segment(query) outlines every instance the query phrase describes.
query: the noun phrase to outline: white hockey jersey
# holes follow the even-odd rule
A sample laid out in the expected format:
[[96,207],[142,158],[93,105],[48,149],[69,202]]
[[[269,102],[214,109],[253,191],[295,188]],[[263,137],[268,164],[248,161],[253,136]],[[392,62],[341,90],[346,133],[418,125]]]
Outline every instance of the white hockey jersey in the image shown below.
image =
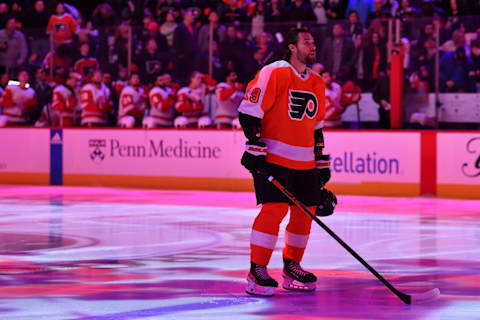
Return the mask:
[[173,125],[173,119],[175,115],[175,107],[174,109],[175,100],[174,89],[167,87],[160,87],[156,86],[150,90],[149,95],[149,100],[151,108],[150,111],[150,116],[154,118],[158,123],[167,126]]
[[130,86],[126,86],[122,91],[120,96],[119,103],[118,120],[126,116],[133,116],[136,120],[140,120],[143,118],[146,108],[146,98],[144,94],[144,89],[140,87],[136,88]]
[[325,92],[325,104],[326,110],[324,123],[324,127],[341,127],[342,122],[341,117],[344,110],[340,102],[341,98],[341,88],[339,84],[332,82],[331,84],[331,88],[326,87]]
[[244,92],[239,90],[241,87],[240,83],[234,86],[230,86],[229,84],[223,82],[218,84],[215,91],[216,99],[216,109],[215,116],[214,120],[216,124],[222,123],[226,123],[231,124],[232,120],[238,117],[238,108],[244,96]]
[[200,117],[205,116],[209,116],[209,110],[208,105],[205,100],[207,89],[205,85],[201,84],[198,88],[192,89],[189,87],[184,87],[180,89],[177,93],[177,101],[175,107],[177,111],[183,116],[187,118],[189,124],[197,122]]
[[112,102],[109,88],[102,84],[98,87],[92,84],[87,84],[82,87],[80,95],[81,101],[81,107],[82,111],[81,118],[81,124],[83,125],[91,123],[103,125],[107,123],[108,118],[108,114],[110,111],[112,106]]
[[52,98],[52,108],[59,111],[61,117],[69,117],[73,119],[78,106],[78,101],[75,93],[64,85],[60,84],[60,85],[56,86],[53,91]]
[[2,114],[6,117],[8,122],[20,124],[26,123],[29,113],[33,111],[36,107],[37,103],[35,90],[31,88],[21,88],[19,85],[13,84],[7,86],[4,94],[2,97]]

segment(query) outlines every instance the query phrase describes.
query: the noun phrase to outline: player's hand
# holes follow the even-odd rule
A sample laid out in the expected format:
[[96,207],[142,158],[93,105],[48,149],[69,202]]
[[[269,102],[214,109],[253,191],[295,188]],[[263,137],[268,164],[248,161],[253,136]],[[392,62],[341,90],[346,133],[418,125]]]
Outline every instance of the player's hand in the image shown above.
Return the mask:
[[316,208],[315,213],[316,216],[321,216],[323,217],[328,216],[334,213],[334,210],[337,204],[337,199],[334,193],[326,188],[322,188],[319,193],[319,198],[318,200],[319,202]]
[[322,187],[330,180],[331,176],[331,171],[329,165],[330,159],[330,155],[326,154],[327,155],[323,155],[317,156],[316,162],[325,163],[328,165],[322,166],[323,165],[317,166],[317,172],[318,180]]
[[266,171],[266,159],[267,149],[265,143],[259,141],[255,142],[246,142],[246,149],[242,156],[241,163],[244,167],[252,173],[262,173]]

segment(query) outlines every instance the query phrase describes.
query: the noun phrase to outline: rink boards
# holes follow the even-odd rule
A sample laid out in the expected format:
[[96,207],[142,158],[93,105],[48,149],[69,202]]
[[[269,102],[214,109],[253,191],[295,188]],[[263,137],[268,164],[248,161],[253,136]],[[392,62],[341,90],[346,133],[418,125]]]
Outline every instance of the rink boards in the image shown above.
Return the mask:
[[[0,184],[35,184],[138,187],[145,188],[248,191],[253,189],[250,175],[239,163],[244,148],[245,138],[240,130],[165,130],[121,129],[53,129],[28,128],[2,128],[0,134],[3,146],[0,152]],[[480,132],[474,131],[457,132],[429,131],[330,130],[325,132],[326,150],[331,156],[332,181],[328,185],[337,192],[347,194],[409,196],[428,194],[445,197],[480,198]]]

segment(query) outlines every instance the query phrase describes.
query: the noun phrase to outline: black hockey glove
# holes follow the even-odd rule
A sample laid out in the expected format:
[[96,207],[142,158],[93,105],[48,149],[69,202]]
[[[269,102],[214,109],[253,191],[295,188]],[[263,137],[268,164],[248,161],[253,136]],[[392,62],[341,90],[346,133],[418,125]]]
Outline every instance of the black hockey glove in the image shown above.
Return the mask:
[[258,141],[253,142],[246,142],[246,149],[243,155],[241,160],[241,164],[253,174],[258,173],[262,174],[266,172],[266,159],[267,149],[265,143]]
[[332,215],[337,204],[337,199],[334,193],[326,188],[322,188],[319,193],[319,203],[316,208],[315,213],[316,216],[320,216],[324,217],[327,216]]
[[330,157],[327,153],[327,155],[324,155],[316,156],[316,164],[318,179],[319,182],[322,187],[326,185],[326,183],[330,180],[331,176],[330,165]]

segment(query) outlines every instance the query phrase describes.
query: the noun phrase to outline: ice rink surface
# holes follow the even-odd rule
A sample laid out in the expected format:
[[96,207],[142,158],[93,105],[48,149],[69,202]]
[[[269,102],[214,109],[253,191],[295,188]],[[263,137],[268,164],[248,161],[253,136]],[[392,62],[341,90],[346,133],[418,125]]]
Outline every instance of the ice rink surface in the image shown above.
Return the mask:
[[[310,293],[298,293],[278,289],[275,298],[263,298],[244,294],[249,262],[250,227],[259,209],[252,193],[57,187],[0,186],[0,320],[49,319],[103,320],[112,319],[272,319],[480,319],[480,201],[452,200],[429,198],[395,198],[340,196],[335,215],[321,219],[397,288],[406,293],[419,293],[435,287],[441,290],[440,299],[423,305],[405,305],[317,225],[313,225],[308,248],[302,266],[318,275],[317,291]],[[281,252],[285,221],[269,268],[276,280],[281,280]]]

